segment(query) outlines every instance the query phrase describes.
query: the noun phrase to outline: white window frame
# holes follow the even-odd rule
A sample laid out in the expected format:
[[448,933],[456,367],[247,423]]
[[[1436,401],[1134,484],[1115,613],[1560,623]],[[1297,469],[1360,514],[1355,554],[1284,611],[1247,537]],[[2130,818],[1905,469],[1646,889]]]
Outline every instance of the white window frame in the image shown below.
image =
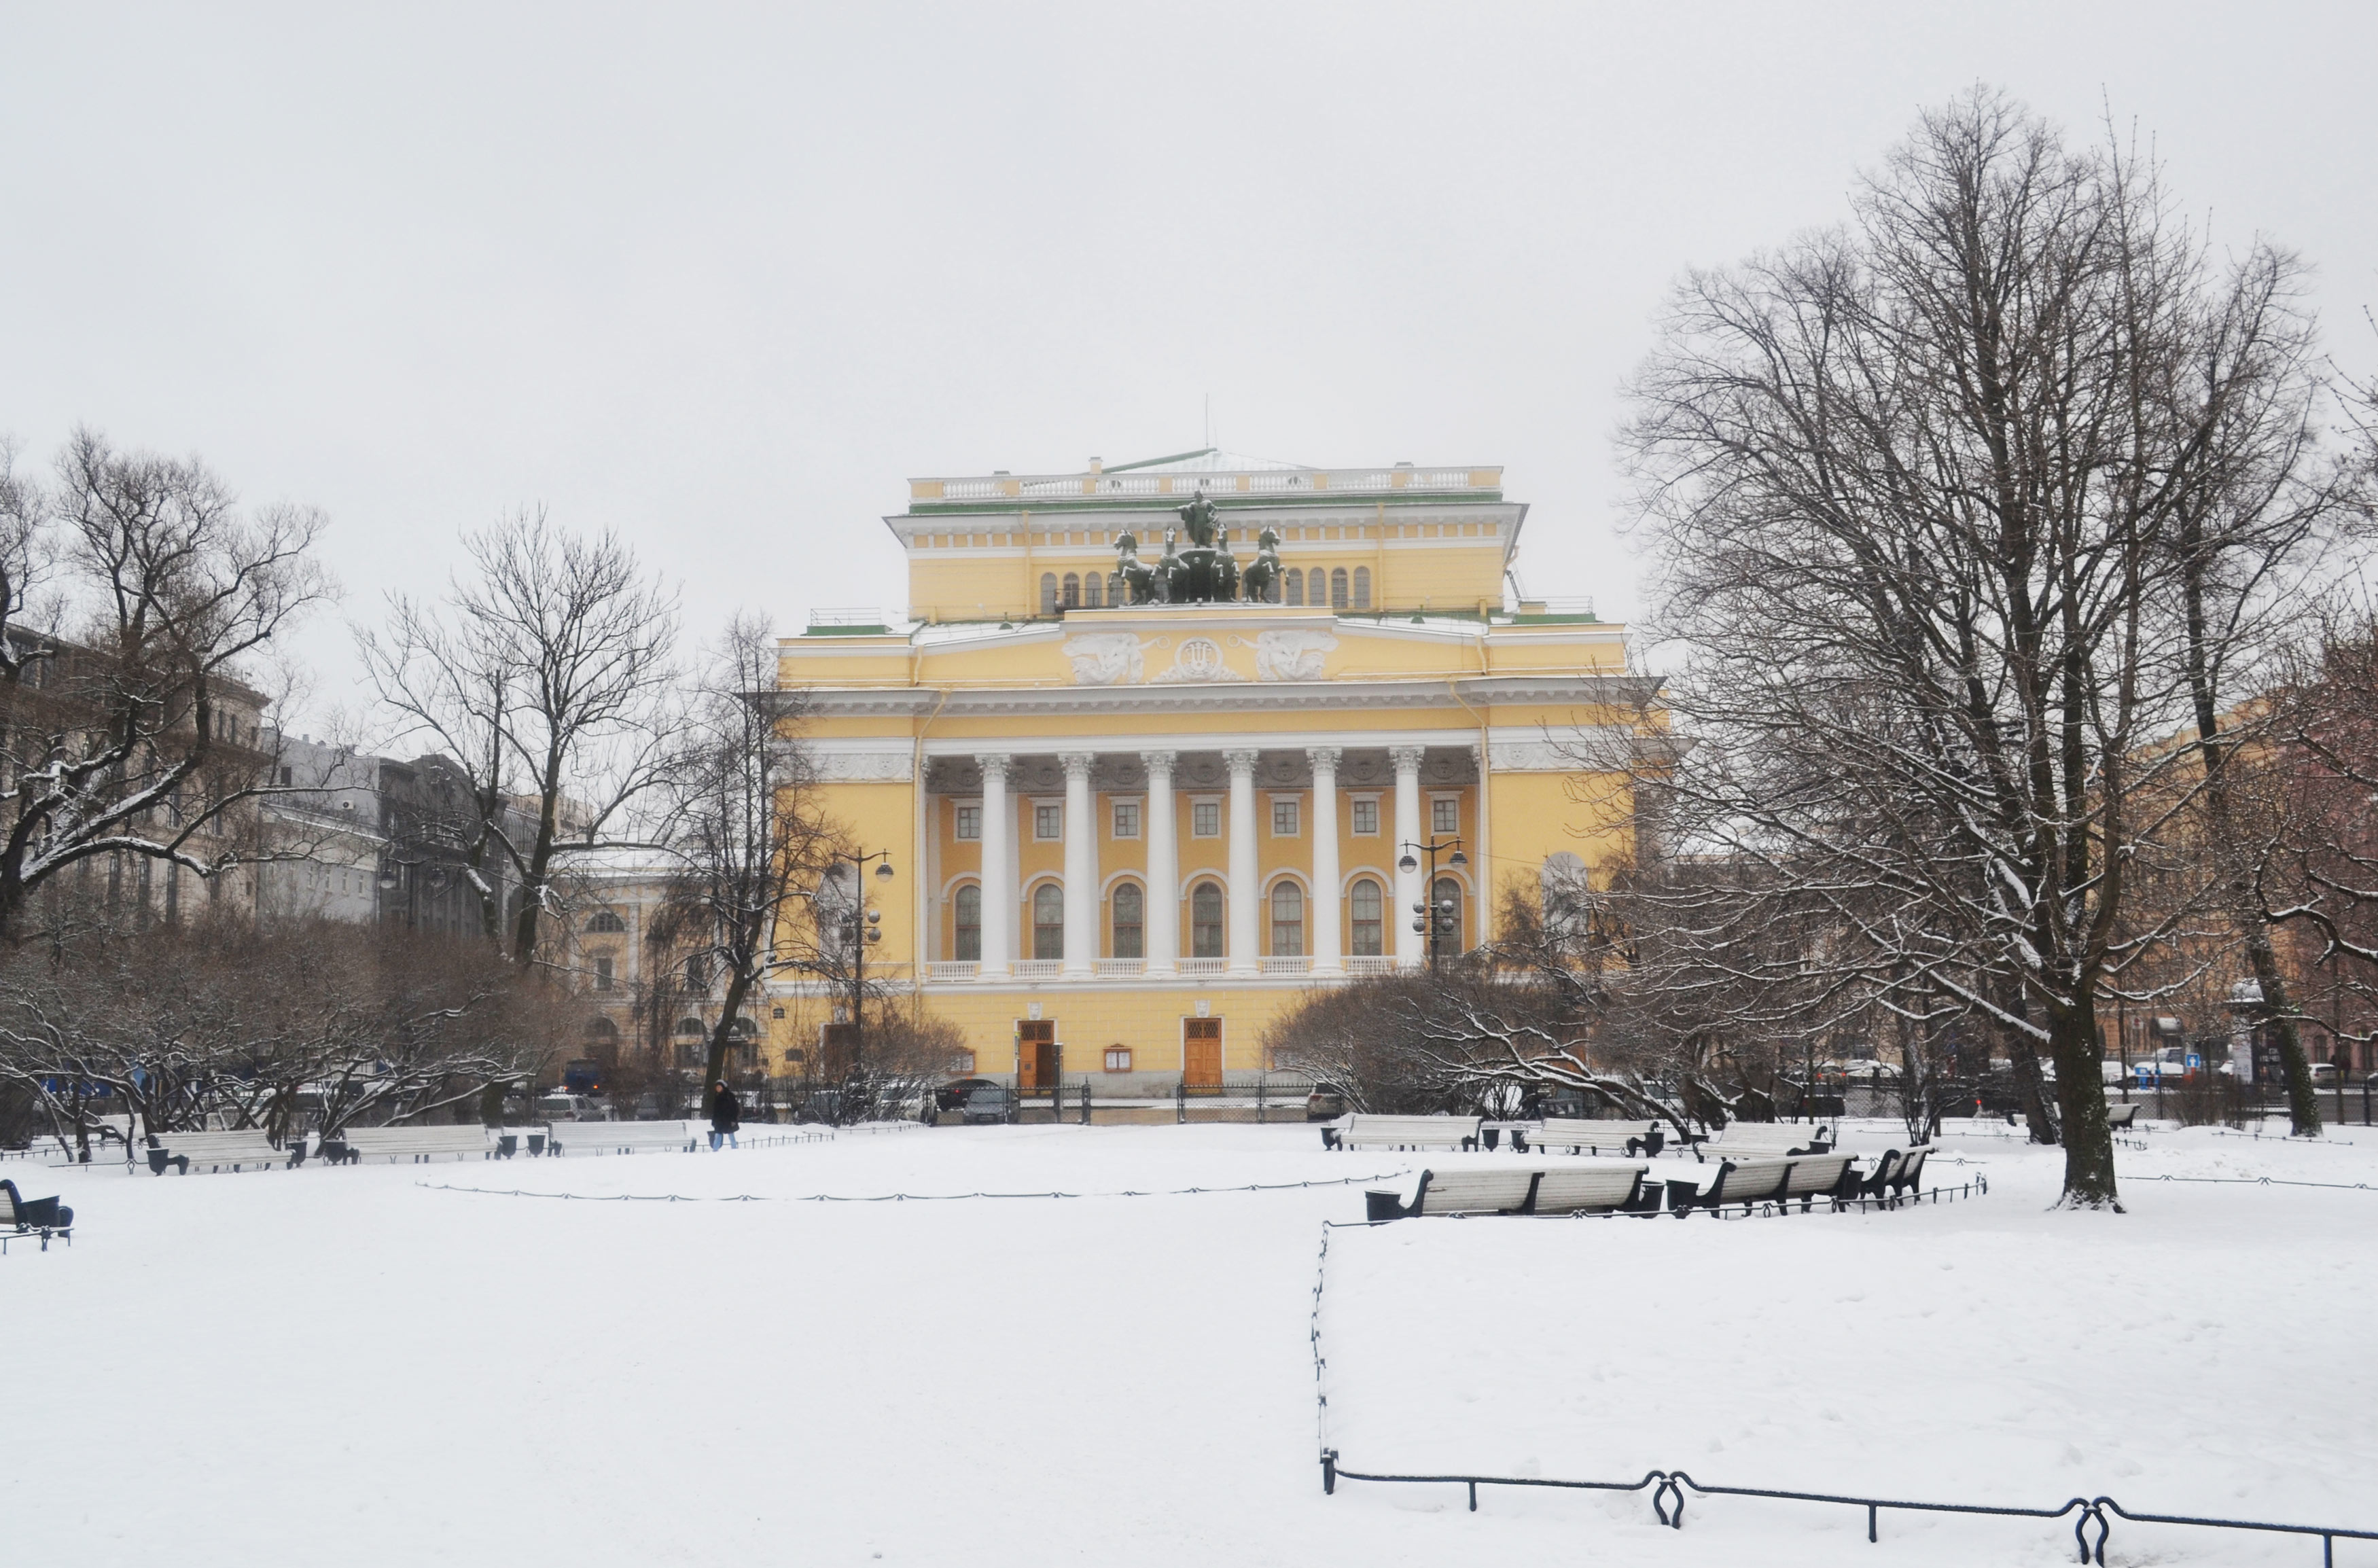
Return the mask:
[[[1223,836],[1224,797],[1219,795],[1207,796],[1194,796],[1190,797],[1190,836],[1194,839],[1218,839]],[[1214,808],[1214,829],[1210,832],[1198,831],[1199,808],[1208,806]]]
[[[982,802],[979,797],[954,800],[953,805],[953,842],[980,843]],[[970,835],[966,830],[966,814],[970,811],[974,814],[974,831]]]
[[[1350,831],[1353,836],[1378,837],[1381,795],[1375,793],[1350,795],[1353,809],[1350,809],[1349,820],[1351,825]],[[1369,807],[1370,826],[1366,829],[1361,825],[1361,807]]]
[[[1120,841],[1135,841],[1143,837],[1146,816],[1145,803],[1142,797],[1126,796],[1109,796],[1109,832],[1111,838]],[[1121,830],[1118,814],[1125,808],[1131,808],[1133,815],[1133,828],[1128,833]]]
[[[1051,843],[1063,842],[1063,796],[1043,797],[1037,796],[1027,798],[1032,811],[1033,843]],[[1053,811],[1056,832],[1052,833],[1042,833],[1043,811]]]
[[[1459,792],[1433,792],[1430,796],[1429,832],[1432,837],[1441,833],[1459,833],[1460,830],[1460,796]],[[1439,825],[1440,808],[1451,806],[1452,822],[1448,825]]]
[[[1303,837],[1303,827],[1302,796],[1296,793],[1284,793],[1268,796],[1270,813],[1268,825],[1270,837],[1277,839],[1294,839]],[[1288,807],[1291,812],[1291,827],[1290,832],[1283,833],[1279,829],[1279,810],[1282,806]]]

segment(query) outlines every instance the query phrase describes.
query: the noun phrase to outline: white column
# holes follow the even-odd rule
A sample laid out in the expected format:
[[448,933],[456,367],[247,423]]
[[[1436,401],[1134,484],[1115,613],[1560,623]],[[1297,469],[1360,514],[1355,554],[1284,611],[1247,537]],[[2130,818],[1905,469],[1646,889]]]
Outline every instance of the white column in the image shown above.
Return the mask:
[[1147,775],[1143,827],[1147,850],[1147,884],[1144,910],[1144,948],[1147,974],[1170,975],[1177,972],[1180,950],[1179,919],[1180,909],[1177,848],[1177,813],[1172,774],[1177,754],[1169,750],[1141,753]]
[[1008,976],[1014,952],[1013,934],[1017,897],[1014,853],[1015,808],[1008,788],[1009,754],[995,754],[978,757],[983,780],[980,842],[981,925],[981,960],[979,975],[985,978]]
[[1314,974],[1326,976],[1342,973],[1339,848],[1339,806],[1336,776],[1342,751],[1336,748],[1315,748],[1308,752],[1314,777],[1311,832],[1313,836],[1312,875],[1313,890],[1307,914]]
[[[1419,772],[1425,748],[1408,746],[1390,748],[1389,755],[1396,777],[1394,818],[1396,870],[1393,923],[1396,933],[1395,952],[1399,967],[1417,967],[1425,962],[1426,937],[1412,929],[1413,905],[1424,902],[1423,883],[1426,858],[1411,848],[1422,841]],[[1409,873],[1401,868],[1405,856],[1412,856],[1421,864]]]
[[1096,756],[1087,752],[1067,752],[1060,756],[1065,777],[1066,793],[1064,819],[1064,976],[1084,978],[1093,975],[1099,946],[1098,927],[1099,886],[1098,827],[1090,776]]
[[1259,971],[1258,929],[1260,900],[1256,806],[1253,775],[1257,755],[1252,748],[1223,753],[1229,768],[1229,874],[1227,931],[1228,973],[1251,975]]

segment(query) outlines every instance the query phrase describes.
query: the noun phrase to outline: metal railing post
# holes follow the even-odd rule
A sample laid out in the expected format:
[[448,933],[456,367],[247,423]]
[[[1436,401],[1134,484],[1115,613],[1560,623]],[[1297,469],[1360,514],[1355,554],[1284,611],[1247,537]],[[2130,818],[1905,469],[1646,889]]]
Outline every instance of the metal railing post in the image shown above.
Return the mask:
[[1176,1086],[1176,1124],[1186,1124],[1186,1086],[1184,1078]]

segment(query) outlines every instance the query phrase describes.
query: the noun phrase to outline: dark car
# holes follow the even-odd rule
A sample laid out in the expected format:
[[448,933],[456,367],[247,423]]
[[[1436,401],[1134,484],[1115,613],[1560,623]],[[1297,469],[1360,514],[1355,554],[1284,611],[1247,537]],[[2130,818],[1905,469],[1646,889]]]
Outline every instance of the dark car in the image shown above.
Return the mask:
[[1350,1107],[1348,1096],[1340,1086],[1327,1083],[1315,1083],[1308,1095],[1306,1106],[1307,1122],[1330,1121],[1347,1114]]
[[935,1093],[936,1108],[941,1111],[955,1111],[963,1108],[971,1095],[978,1090],[997,1086],[993,1081],[976,1077],[956,1080],[941,1086]]
[[1014,1093],[1000,1084],[987,1083],[972,1091],[966,1099],[963,1109],[963,1119],[967,1125],[1003,1124],[1013,1120],[1017,1099]]

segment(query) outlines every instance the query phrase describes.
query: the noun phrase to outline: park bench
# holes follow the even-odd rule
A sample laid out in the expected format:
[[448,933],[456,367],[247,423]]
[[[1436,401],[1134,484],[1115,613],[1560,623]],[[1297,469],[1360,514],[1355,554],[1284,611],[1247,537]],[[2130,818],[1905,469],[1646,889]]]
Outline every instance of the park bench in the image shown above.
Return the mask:
[[1625,1130],[1629,1124],[1578,1119],[1545,1119],[1541,1123],[1511,1125],[1515,1150],[1530,1153],[1573,1153],[1586,1155],[1640,1152],[1641,1134],[1629,1135]]
[[707,1125],[686,1120],[657,1121],[594,1121],[553,1124],[546,1151],[554,1155],[629,1154],[643,1151],[692,1151],[707,1135]]
[[1897,1199],[1913,1189],[1920,1197],[1922,1170],[1930,1151],[1929,1145],[1922,1145],[1903,1154],[1895,1168],[1875,1185],[1877,1190],[1886,1189],[1891,1198]]
[[1444,1116],[1390,1116],[1352,1113],[1334,1123],[1321,1124],[1324,1149],[1351,1149],[1359,1148],[1474,1150],[1479,1147],[1482,1119]]
[[2117,1104],[2109,1103],[2107,1108],[2109,1127],[2116,1130],[2129,1130],[2133,1124],[2141,1107],[2135,1102]]
[[62,1204],[56,1197],[26,1200],[11,1179],[0,1179],[0,1253],[4,1253],[9,1240],[37,1236],[44,1251],[53,1235],[71,1240],[74,1210]]
[[1768,1158],[1829,1153],[1834,1141],[1829,1130],[1820,1126],[1776,1123],[1745,1123],[1737,1121],[1726,1127],[1718,1138],[1699,1147],[1700,1156]]
[[1802,1155],[1793,1158],[1781,1197],[1784,1202],[1798,1199],[1803,1212],[1808,1211],[1818,1197],[1848,1198],[1858,1194],[1861,1183],[1855,1167],[1856,1155],[1838,1153]]
[[1668,1210],[1681,1217],[1698,1207],[1714,1211],[1731,1203],[1748,1205],[1765,1202],[1782,1203],[1794,1162],[1788,1158],[1747,1160],[1742,1163],[1721,1161],[1714,1179],[1705,1187],[1692,1178],[1665,1179]]
[[363,1128],[350,1127],[321,1140],[319,1156],[334,1164],[355,1165],[365,1157],[417,1163],[441,1157],[493,1157],[498,1145],[486,1128],[475,1125],[412,1125]]
[[186,1175],[197,1168],[210,1171],[265,1168],[272,1164],[293,1168],[306,1158],[305,1139],[298,1135],[287,1147],[276,1146],[261,1128],[227,1131],[172,1131],[150,1134],[146,1155],[152,1173],[162,1176],[170,1166]]
[[1367,1216],[1373,1221],[1429,1215],[1554,1215],[1638,1208],[1643,1204],[1645,1164],[1579,1165],[1557,1170],[1529,1169],[1498,1163],[1450,1170],[1424,1169],[1412,1200],[1407,1205],[1394,1192],[1366,1191]]
[[[1624,1147],[1628,1155],[1658,1156],[1670,1143],[1678,1141],[1679,1137],[1675,1128],[1663,1121],[1655,1120],[1647,1124],[1644,1131],[1627,1138]],[[1682,1144],[1687,1149],[1696,1149],[1707,1141],[1705,1136],[1687,1132],[1681,1135]]]

